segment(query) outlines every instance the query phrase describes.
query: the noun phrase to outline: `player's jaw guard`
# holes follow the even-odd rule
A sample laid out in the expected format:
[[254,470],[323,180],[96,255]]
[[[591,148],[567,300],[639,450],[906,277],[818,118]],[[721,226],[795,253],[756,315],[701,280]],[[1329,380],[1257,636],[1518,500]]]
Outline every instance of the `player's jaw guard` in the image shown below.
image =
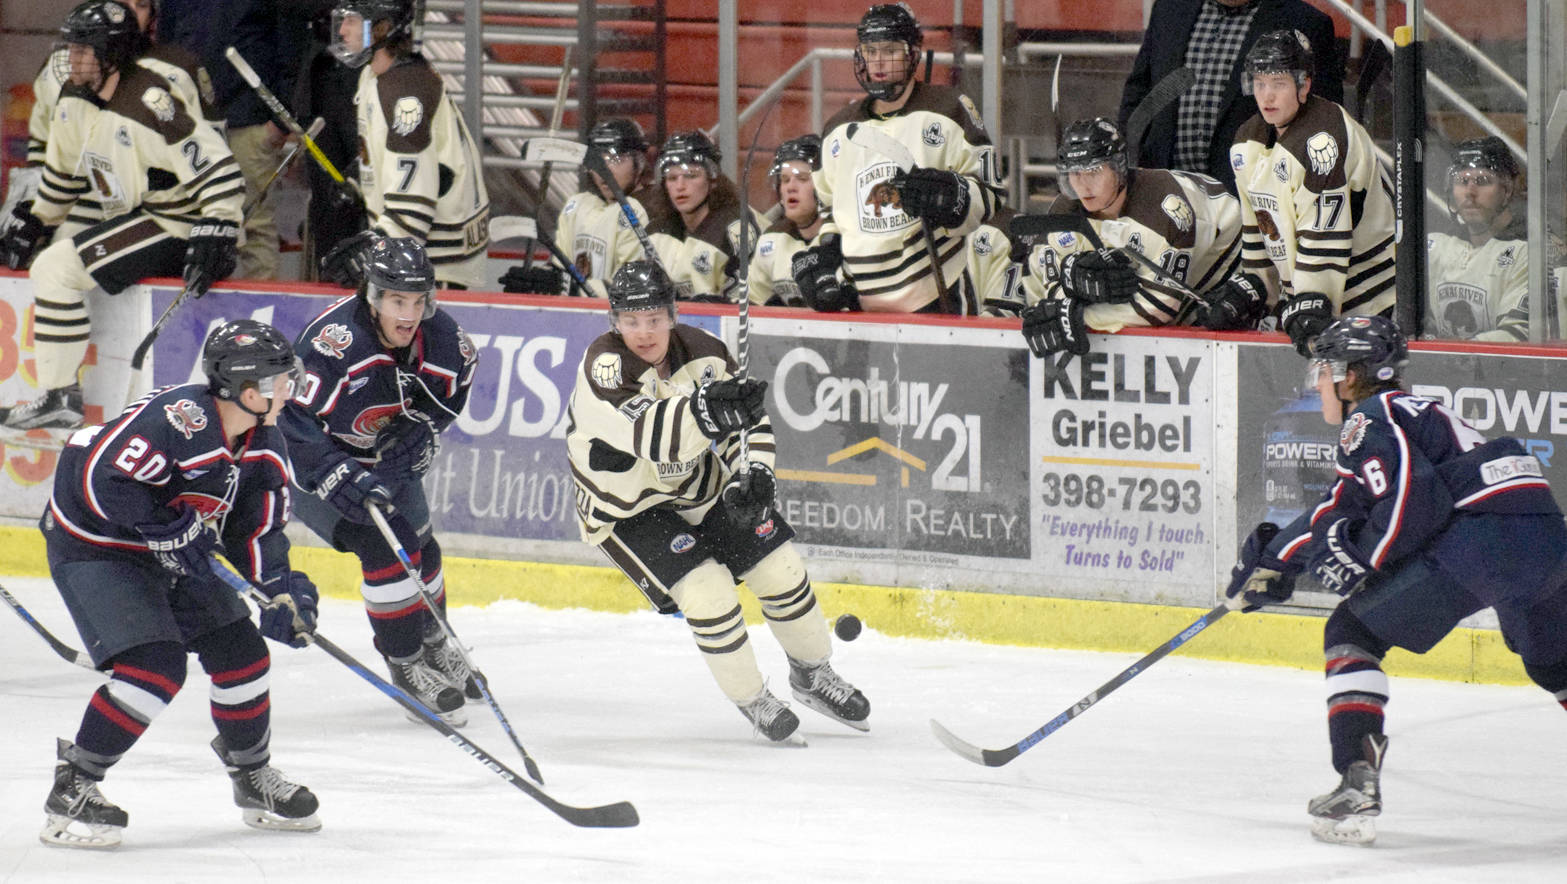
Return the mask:
[[[914,78],[923,41],[922,31],[912,12],[904,3],[874,5],[863,16],[856,30],[857,44],[854,55],[854,73],[861,87],[874,98],[886,101],[895,101]],[[879,83],[871,79],[868,64],[862,49],[863,45],[884,42],[899,42],[905,45],[904,75],[898,80]]]

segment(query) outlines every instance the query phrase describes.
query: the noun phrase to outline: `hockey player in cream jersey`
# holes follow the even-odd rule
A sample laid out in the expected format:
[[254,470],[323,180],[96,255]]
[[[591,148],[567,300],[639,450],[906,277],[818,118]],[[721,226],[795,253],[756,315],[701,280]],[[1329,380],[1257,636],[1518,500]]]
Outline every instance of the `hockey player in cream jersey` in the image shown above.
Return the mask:
[[[871,6],[857,27],[856,77],[869,96],[834,115],[824,127],[822,167],[815,175],[816,193],[828,218],[812,248],[795,257],[794,275],[806,299],[824,310],[849,309],[884,312],[941,312],[972,315],[976,310],[973,282],[965,277],[965,237],[994,212],[1001,188],[991,143],[972,101],[951,88],[916,82],[914,75],[923,39],[914,15],[902,3]],[[902,172],[891,159],[854,144],[847,135],[850,124],[877,129],[909,148],[916,168]],[[947,291],[939,291],[922,223],[933,237]]]
[[733,301],[739,266],[742,217],[748,217],[752,227],[749,237],[753,243],[759,234],[759,220],[754,212],[747,212],[736,185],[720,171],[721,155],[716,145],[700,130],[675,134],[667,139],[656,162],[655,181],[648,198],[650,237],[661,263],[676,286],[681,299]]
[[748,275],[748,296],[752,303],[773,306],[806,306],[792,273],[792,258],[814,238],[823,223],[814,189],[813,172],[820,167],[821,139],[813,133],[783,142],[778,148],[768,177],[783,210],[783,216],[759,237]]
[[1309,340],[1339,314],[1379,314],[1395,304],[1392,184],[1379,164],[1371,136],[1340,105],[1310,94],[1314,57],[1306,38],[1297,31],[1281,30],[1260,36],[1246,57],[1242,84],[1255,95],[1260,112],[1239,129],[1231,154],[1243,215],[1243,268],[1277,283],[1280,324],[1302,354],[1309,352]]
[[[868,730],[869,704],[863,694],[836,674],[828,661],[832,650],[827,627],[800,556],[791,542],[794,532],[775,507],[774,438],[765,412],[765,382],[735,376],[736,363],[722,342],[701,330],[677,323],[674,286],[652,262],[632,261],[621,267],[608,288],[612,329],[591,343],[585,353],[570,403],[567,443],[583,540],[600,548],[663,613],[681,612],[718,686],[762,735],[775,742],[787,739],[800,724],[794,712],[768,690],[758,667],[738,601],[736,585],[743,580],[760,601],[762,614],[790,661],[789,685],[799,702],[857,730]],[[741,433],[749,433],[749,459],[742,461]]]
[[[1455,230],[1428,235],[1428,299],[1424,328],[1429,337],[1505,342],[1525,341],[1529,338],[1528,249],[1521,217],[1515,216],[1510,207],[1519,170],[1510,151],[1502,140],[1493,136],[1459,143],[1447,173],[1448,201]],[[1546,337],[1555,337],[1557,330],[1548,328]]]
[[[643,256],[643,249],[607,185],[598,180],[596,173],[583,169],[584,189],[567,200],[557,217],[556,244],[573,262],[577,270],[589,281],[588,290],[595,296],[604,298],[606,285],[620,265]],[[588,133],[589,148],[603,153],[606,166],[628,198],[628,203],[644,228],[647,223],[647,212],[632,193],[638,191],[648,165],[646,153],[649,145],[640,126],[631,119],[613,118],[597,122]]]
[[361,255],[374,236],[414,238],[423,242],[443,288],[477,288],[484,283],[490,201],[482,176],[481,157],[457,109],[429,61],[412,52],[413,0],[342,0],[333,11],[333,54],[348,67],[362,67],[356,101],[360,142],[359,182],[372,230],[323,257],[323,272],[339,282],[358,283],[363,261],[352,262],[353,272],[345,276],[336,259],[345,254]]

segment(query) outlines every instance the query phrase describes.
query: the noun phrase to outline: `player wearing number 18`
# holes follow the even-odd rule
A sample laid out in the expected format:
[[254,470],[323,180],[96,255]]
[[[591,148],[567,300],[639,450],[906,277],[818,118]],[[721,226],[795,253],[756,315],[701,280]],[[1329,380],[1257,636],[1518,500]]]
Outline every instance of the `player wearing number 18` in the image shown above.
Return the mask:
[[1334,768],[1343,776],[1339,787],[1309,802],[1314,835],[1326,841],[1367,843],[1376,837],[1372,818],[1381,812],[1379,773],[1388,741],[1383,732],[1383,712],[1390,690],[1381,662],[1392,646],[1424,654],[1464,618],[1486,607],[1494,607],[1506,645],[1521,657],[1528,676],[1567,707],[1567,529],[1538,461],[1513,437],[1489,440],[1441,404],[1404,391],[1401,373],[1408,354],[1404,337],[1389,319],[1351,315],[1334,320],[1315,339],[1309,380],[1321,394],[1323,418],[1341,427],[1335,467],[1338,478],[1319,504],[1282,530],[1264,522],[1245,543],[1226,594],[1247,611],[1289,599],[1297,573],[1309,573],[1344,599],[1327,619],[1324,638],[1329,733]]

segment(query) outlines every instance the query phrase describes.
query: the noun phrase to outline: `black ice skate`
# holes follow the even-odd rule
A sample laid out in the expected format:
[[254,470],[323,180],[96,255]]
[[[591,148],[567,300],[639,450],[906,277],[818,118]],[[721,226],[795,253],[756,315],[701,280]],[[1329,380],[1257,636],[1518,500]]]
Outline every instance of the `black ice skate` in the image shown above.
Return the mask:
[[110,802],[99,791],[98,782],[65,759],[72,744],[60,738],[57,742],[57,764],[53,786],[45,804],[46,823],[39,836],[43,843],[53,846],[94,849],[114,848],[120,846],[123,828],[128,824],[128,815],[124,810]]
[[268,764],[257,767],[241,768],[232,761],[221,736],[212,741],[211,746],[225,765],[232,781],[235,804],[242,809],[242,819],[249,826],[262,830],[315,832],[322,828],[317,812],[319,801],[308,788],[292,782],[280,771]]
[[1354,761],[1344,773],[1340,783],[1334,791],[1314,798],[1308,803],[1308,811],[1312,816],[1312,835],[1325,842],[1367,846],[1374,842],[1376,835],[1374,818],[1381,813],[1379,775],[1388,741],[1383,734],[1368,734],[1363,739],[1364,760]]
[[466,698],[476,700],[484,698],[462,654],[444,634],[438,631],[431,635],[425,635],[423,656],[424,662],[441,675],[455,688],[461,690]]
[[757,732],[774,742],[783,742],[788,740],[799,726],[799,719],[789,707],[764,687],[760,694],[748,702],[737,704],[738,708],[753,725]]
[[84,425],[84,408],[83,395],[80,385],[74,384],[66,387],[48,390],[36,399],[0,410],[0,425],[11,430],[52,429],[73,430]]
[[[463,692],[449,684],[445,676],[430,666],[422,655],[404,663],[387,660],[393,683],[453,727],[461,727],[467,724]],[[414,713],[408,712],[409,719],[416,722],[422,720]]]
[[861,692],[844,680],[824,661],[814,667],[790,659],[790,684],[794,697],[804,705],[856,730],[868,731],[869,702]]

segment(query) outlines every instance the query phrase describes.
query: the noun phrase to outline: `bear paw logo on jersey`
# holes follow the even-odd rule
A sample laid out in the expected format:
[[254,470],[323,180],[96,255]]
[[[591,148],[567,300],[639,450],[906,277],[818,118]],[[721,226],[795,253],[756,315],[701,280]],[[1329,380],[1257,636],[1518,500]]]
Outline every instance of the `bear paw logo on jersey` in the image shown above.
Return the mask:
[[398,99],[394,105],[391,116],[391,128],[397,135],[406,136],[412,133],[419,125],[423,119],[424,112],[422,104],[416,96],[405,96]]
[[324,327],[311,342],[312,347],[320,354],[338,359],[342,359],[353,340],[352,332],[343,324],[339,323],[333,323]]
[[696,545],[697,541],[691,534],[684,532],[675,536],[671,541],[669,547],[671,551],[677,554],[682,554],[689,551]]
[[166,418],[170,423],[187,441],[195,434],[208,426],[208,420],[203,409],[193,401],[188,399],[182,399],[164,406]]
[[1181,232],[1187,232],[1191,230],[1194,224],[1194,211],[1186,200],[1175,194],[1168,194],[1161,203],[1161,208]]
[[175,113],[175,107],[173,99],[169,92],[159,87],[150,87],[143,94],[141,98],[142,102],[160,122],[168,122],[174,119]]
[[596,385],[605,389],[615,389],[622,385],[621,357],[615,353],[604,353],[596,357],[592,366],[590,375]]
[[1319,175],[1327,175],[1337,164],[1340,154],[1337,140],[1324,130],[1310,137],[1307,141],[1307,151],[1310,158],[1313,172]]
[[1346,454],[1352,454],[1362,443],[1371,421],[1365,414],[1356,412],[1349,417],[1343,425],[1340,435],[1340,445]]

